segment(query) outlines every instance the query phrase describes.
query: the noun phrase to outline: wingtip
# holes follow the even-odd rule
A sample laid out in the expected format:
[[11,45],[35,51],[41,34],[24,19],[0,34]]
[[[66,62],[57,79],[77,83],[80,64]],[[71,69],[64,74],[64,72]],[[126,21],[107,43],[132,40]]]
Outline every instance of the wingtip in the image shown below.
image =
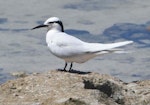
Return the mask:
[[126,41],[123,43],[127,44],[131,44],[135,41]]
[[128,41],[129,44],[135,42],[133,41]]

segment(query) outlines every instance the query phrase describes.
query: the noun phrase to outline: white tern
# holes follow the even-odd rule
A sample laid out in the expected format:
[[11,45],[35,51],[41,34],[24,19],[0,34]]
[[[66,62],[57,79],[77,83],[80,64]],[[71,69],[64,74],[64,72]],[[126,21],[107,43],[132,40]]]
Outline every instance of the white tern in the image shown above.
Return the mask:
[[115,48],[120,47],[129,44],[133,43],[133,41],[125,41],[121,42],[104,44],[100,43],[91,43],[85,42],[79,39],[64,32],[64,29],[63,24],[59,18],[57,17],[52,17],[48,19],[44,22],[44,24],[37,26],[31,29],[35,29],[43,27],[47,27],[48,30],[46,36],[46,41],[47,45],[49,48],[51,53],[56,56],[62,59],[64,59],[65,63],[65,66],[63,70],[65,70],[66,72],[67,63],[71,63],[69,71],[71,71],[72,70],[73,62],[79,63],[83,63],[97,56],[98,56],[110,53],[121,53],[125,52],[121,49],[117,49]]

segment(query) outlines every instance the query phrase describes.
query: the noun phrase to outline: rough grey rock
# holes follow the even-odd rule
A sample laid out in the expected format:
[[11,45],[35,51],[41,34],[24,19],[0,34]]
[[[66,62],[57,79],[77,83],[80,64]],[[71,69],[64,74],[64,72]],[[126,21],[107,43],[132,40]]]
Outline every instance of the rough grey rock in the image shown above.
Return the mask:
[[38,74],[34,74],[16,79],[17,80],[12,80],[8,81],[0,86],[0,105],[150,105],[150,80],[140,81],[129,83],[125,83],[122,81],[116,78],[106,74],[93,73],[74,71],[70,73],[57,70],[51,70],[50,72]]

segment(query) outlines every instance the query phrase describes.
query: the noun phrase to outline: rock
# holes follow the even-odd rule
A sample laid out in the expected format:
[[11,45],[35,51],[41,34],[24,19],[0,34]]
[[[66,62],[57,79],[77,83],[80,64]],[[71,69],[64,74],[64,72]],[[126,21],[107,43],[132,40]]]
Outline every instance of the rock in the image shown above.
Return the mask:
[[0,85],[0,105],[150,105],[150,80],[131,82],[133,83],[125,83],[122,81],[116,78],[106,74],[93,73],[85,72],[74,71],[70,73],[57,70],[52,70],[46,73],[33,74],[14,80],[7,81],[6,83]]
[[11,75],[18,78],[22,77],[26,77],[27,75],[27,73],[23,72],[14,72],[12,73],[11,74]]

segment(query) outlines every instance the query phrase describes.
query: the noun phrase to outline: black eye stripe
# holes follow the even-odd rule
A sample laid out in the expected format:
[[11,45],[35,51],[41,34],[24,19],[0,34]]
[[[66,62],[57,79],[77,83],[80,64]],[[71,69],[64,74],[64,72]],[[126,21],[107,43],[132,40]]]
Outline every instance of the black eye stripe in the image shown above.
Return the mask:
[[47,22],[50,24],[55,23],[53,22]]
[[64,30],[63,23],[60,21],[54,21],[52,22],[48,22],[48,24],[58,23],[61,27],[62,28],[62,32],[64,32]]
[[47,22],[50,24],[55,23],[60,23],[60,21],[55,21],[51,22]]

